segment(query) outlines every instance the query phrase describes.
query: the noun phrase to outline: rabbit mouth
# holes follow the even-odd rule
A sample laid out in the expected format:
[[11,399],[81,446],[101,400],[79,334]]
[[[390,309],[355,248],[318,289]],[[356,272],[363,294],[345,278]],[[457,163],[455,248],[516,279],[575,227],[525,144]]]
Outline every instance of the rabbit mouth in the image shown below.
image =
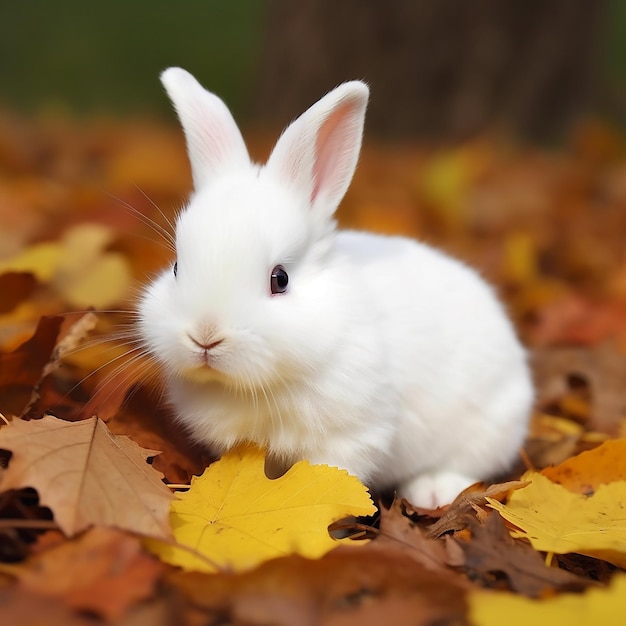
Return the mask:
[[200,383],[213,382],[221,378],[219,373],[209,362],[205,361],[193,366],[185,368],[181,371],[181,376],[191,382]]

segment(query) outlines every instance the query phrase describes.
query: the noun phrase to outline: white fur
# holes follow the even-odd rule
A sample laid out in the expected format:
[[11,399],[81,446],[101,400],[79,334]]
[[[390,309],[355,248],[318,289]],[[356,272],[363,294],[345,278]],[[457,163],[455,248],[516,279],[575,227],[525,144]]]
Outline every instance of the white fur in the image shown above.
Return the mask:
[[[288,463],[302,458],[345,468],[373,488],[395,487],[416,505],[431,506],[447,503],[468,485],[506,469],[516,457],[525,435],[533,395],[525,354],[502,307],[491,290],[473,270],[433,249],[409,239],[335,230],[333,215],[352,178],[360,148],[368,90],[362,82],[347,82],[325,96],[285,130],[265,167],[251,165],[236,126],[224,104],[182,69],[170,68],[161,78],[183,122],[196,190],[176,224],[177,278],[169,268],[146,288],[139,307],[143,341],[165,370],[170,400],[181,423],[194,439],[222,452],[240,441],[253,441]],[[281,263],[290,275],[286,294],[270,294],[270,271]]]

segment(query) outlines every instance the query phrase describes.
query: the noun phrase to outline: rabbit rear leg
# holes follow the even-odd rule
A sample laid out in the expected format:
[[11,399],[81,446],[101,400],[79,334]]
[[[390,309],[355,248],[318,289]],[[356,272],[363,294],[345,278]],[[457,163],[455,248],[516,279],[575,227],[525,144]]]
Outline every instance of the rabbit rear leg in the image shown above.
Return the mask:
[[449,504],[466,488],[479,480],[474,477],[451,471],[442,471],[422,474],[399,485],[398,494],[415,506],[430,509]]

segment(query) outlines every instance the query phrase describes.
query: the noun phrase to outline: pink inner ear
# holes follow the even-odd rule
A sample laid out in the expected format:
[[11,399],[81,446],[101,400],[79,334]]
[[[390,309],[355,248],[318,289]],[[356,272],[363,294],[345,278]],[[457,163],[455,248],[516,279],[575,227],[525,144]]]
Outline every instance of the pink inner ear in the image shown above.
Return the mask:
[[315,149],[315,157],[313,171],[313,188],[311,194],[311,204],[314,204],[319,194],[320,189],[330,187],[327,191],[331,191],[336,186],[340,186],[344,177],[346,168],[345,158],[355,126],[349,118],[354,111],[354,103],[348,102],[334,109],[324,121],[317,134]]

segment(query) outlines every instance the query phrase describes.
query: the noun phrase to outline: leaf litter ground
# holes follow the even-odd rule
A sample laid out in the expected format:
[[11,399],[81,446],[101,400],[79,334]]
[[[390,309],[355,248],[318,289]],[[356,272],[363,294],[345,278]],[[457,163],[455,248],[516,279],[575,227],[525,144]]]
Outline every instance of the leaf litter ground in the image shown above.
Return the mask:
[[[98,340],[128,328],[130,293],[153,272],[171,261],[150,228],[133,210],[166,226],[155,204],[171,215],[191,185],[180,134],[156,123],[99,120],[79,127],[66,120],[25,120],[0,114],[0,411],[8,425],[0,426],[0,599],[6,623],[93,624],[94,620],[116,624],[416,624],[613,623],[625,614],[623,508],[625,499],[626,371],[626,151],[623,137],[595,122],[581,126],[561,152],[513,148],[489,137],[449,149],[366,145],[357,175],[339,215],[344,226],[417,236],[471,262],[497,285],[531,351],[538,389],[537,411],[519,464],[501,484],[476,486],[443,510],[425,511],[381,494],[378,513],[361,519],[372,510],[367,491],[336,471],[305,465],[272,482],[264,476],[260,451],[242,450],[202,471],[213,460],[176,429],[151,384],[145,364],[124,358],[125,347]],[[218,491],[220,480],[252,489],[263,506],[250,511],[251,496]],[[300,518],[285,512],[292,483],[304,496]],[[340,489],[319,517],[320,479]],[[153,555],[157,539],[161,550],[185,555],[178,565],[166,564]],[[326,533],[330,523],[355,537],[338,543]],[[258,135],[251,149],[262,159],[268,144]]]

